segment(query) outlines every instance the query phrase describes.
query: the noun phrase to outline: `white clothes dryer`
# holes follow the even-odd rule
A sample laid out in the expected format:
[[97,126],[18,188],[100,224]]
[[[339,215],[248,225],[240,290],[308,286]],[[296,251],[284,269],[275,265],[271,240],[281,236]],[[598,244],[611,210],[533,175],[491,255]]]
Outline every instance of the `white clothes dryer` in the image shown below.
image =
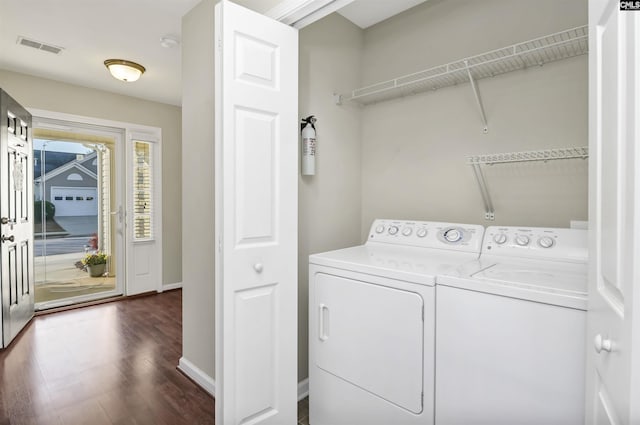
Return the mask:
[[418,221],[375,220],[364,245],[310,256],[309,321],[309,365],[310,425],[372,425],[433,424],[434,378],[435,276],[478,258],[484,230],[482,226]]
[[436,291],[436,375],[435,416],[437,425],[555,425],[576,425],[584,423],[585,339],[587,299],[587,234],[586,230],[538,228],[497,227],[487,227],[480,259],[438,277]]

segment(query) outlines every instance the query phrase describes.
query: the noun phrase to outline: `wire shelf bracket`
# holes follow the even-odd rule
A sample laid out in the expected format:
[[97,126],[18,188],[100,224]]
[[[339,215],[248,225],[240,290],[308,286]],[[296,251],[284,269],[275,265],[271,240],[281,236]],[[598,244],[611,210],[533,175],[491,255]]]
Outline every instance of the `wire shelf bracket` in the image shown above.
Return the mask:
[[472,167],[480,191],[484,206],[485,212],[485,220],[491,221],[495,220],[495,213],[493,204],[482,169],[482,165],[491,165],[511,163],[518,163],[536,161],[541,161],[545,162],[554,160],[573,159],[587,159],[589,155],[588,152],[588,147],[575,147],[517,152],[467,156],[467,164]]
[[547,63],[586,54],[588,53],[588,29],[587,25],[573,28],[459,60],[353,90],[349,94],[334,95],[334,101],[339,105],[346,101],[350,101],[365,105],[465,83],[470,83],[474,92],[484,126],[483,131],[488,132],[486,118],[477,87],[478,80],[534,66],[541,66]]
[[467,60],[464,61],[466,68],[471,87],[475,96],[476,101],[481,117],[482,122],[484,126],[483,129],[483,133],[488,133],[488,126],[486,116],[478,88],[476,84]]

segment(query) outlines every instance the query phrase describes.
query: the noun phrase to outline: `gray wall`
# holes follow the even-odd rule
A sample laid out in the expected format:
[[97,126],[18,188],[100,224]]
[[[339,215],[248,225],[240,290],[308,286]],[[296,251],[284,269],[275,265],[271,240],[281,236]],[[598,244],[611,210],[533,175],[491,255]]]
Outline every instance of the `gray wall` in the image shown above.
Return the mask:
[[[483,205],[471,167],[464,163],[467,155],[587,145],[587,57],[583,56],[525,70],[480,80],[478,84],[489,124],[489,133],[483,135],[481,122],[470,85],[466,84],[368,106],[363,109],[362,128],[362,232],[364,236],[374,218],[395,218],[452,221],[491,224],[568,227],[570,219],[587,220],[587,161],[581,160],[488,166],[485,173],[496,211],[496,222],[485,222]],[[539,0],[534,2],[518,0],[432,0],[366,30],[363,68],[363,84],[371,84],[551,33],[586,24],[586,0]]]
[[183,17],[182,26],[183,107],[182,111],[183,133],[183,185],[182,198],[183,220],[182,225],[183,239],[183,357],[213,379],[215,371],[214,256],[215,252],[214,217],[214,47],[214,12],[215,0],[204,0]]
[[15,99],[27,107],[77,115],[158,127],[162,129],[162,153],[163,163],[162,192],[163,270],[163,285],[182,281],[181,219],[182,209],[179,201],[181,196],[181,116],[179,107],[116,94],[108,92],[26,75],[0,69],[0,86],[4,89]]
[[299,351],[299,381],[307,377],[308,357],[308,260],[309,254],[351,246],[363,243],[360,237],[361,155],[361,109],[355,105],[336,106],[331,93],[342,93],[360,85],[361,64],[363,51],[363,34],[362,30],[338,14],[333,14],[299,31],[299,114],[301,118],[314,114],[317,119],[317,155],[315,176],[301,176],[299,180]]

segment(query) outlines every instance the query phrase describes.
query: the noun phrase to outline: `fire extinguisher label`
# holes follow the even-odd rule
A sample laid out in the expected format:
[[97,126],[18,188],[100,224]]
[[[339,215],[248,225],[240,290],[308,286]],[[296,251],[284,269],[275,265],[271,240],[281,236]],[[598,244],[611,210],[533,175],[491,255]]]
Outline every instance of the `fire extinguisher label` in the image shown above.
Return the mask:
[[303,155],[311,156],[315,156],[316,152],[316,139],[314,138],[306,138],[305,140],[304,138],[303,149]]

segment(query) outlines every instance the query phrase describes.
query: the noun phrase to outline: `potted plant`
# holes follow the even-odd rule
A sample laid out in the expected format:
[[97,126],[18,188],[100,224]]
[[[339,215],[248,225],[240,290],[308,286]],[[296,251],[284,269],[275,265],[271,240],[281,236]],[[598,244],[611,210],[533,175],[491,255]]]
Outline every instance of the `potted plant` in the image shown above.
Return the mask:
[[105,271],[105,267],[107,262],[108,257],[107,254],[99,251],[94,253],[88,254],[83,258],[82,262],[86,267],[91,277],[99,277],[103,275]]

